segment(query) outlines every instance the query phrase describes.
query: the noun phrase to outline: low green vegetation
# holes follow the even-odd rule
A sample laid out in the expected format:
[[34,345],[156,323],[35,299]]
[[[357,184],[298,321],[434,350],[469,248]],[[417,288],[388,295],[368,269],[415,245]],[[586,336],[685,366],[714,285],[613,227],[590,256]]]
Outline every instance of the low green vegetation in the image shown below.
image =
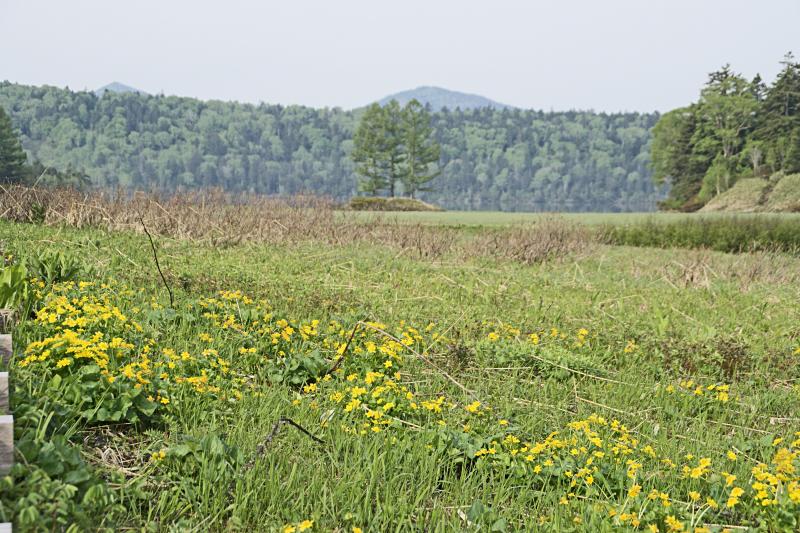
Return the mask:
[[[543,220],[555,218],[591,226],[608,224],[613,225],[627,225],[648,222],[656,223],[669,222],[699,218],[697,214],[673,212],[645,213],[525,213],[481,211],[419,211],[415,212],[389,212],[380,215],[383,219],[405,223],[439,226],[465,226],[476,227],[485,226],[489,227],[530,224]],[[750,213],[704,212],[700,218],[708,219],[736,217],[742,219],[753,217],[773,217],[796,221],[800,221],[800,215],[781,213]],[[362,220],[369,221],[375,220],[376,215],[364,214]],[[351,212],[345,216],[352,216]]]
[[768,197],[765,205],[767,210],[781,212],[800,212],[800,174],[793,174],[781,178],[775,185]]
[[713,218],[699,217],[689,217],[669,223],[661,223],[650,221],[627,225],[607,225],[600,232],[608,243],[636,246],[671,248],[701,248],[733,253],[753,251],[778,251],[795,255],[800,254],[800,225],[797,218],[756,216],[746,217],[735,215]]
[[[16,419],[17,465],[0,483],[0,517],[21,530],[101,529],[247,531],[533,531],[711,531],[736,530],[796,531],[800,523],[800,399],[799,258],[776,252],[729,254],[704,250],[667,250],[600,244],[590,238],[589,228],[552,219],[527,228],[455,228],[383,223],[368,231],[332,216],[310,224],[292,207],[256,205],[270,220],[262,226],[240,205],[234,217],[191,214],[198,204],[118,204],[113,218],[97,199],[81,197],[83,220],[68,205],[39,195],[47,225],[0,220],[5,271],[25,268],[25,308],[15,329],[11,403]],[[159,261],[176,300],[173,307],[153,261],[153,250],[139,223],[124,224],[127,209],[140,212],[154,237]],[[773,228],[766,219],[709,218],[703,223]],[[241,240],[228,240],[224,219],[235,229],[243,216]]]
[[800,212],[800,174],[783,175],[777,174],[769,179],[755,178],[744,178],[740,180],[730,189],[715,197],[702,208],[703,212],[723,211],[736,212],[781,212],[785,213]]
[[763,210],[772,187],[771,186],[769,180],[758,178],[743,178],[738,181],[731,188],[710,200],[701,210],[702,212],[729,211],[740,213],[747,212],[754,212]]
[[377,211],[400,212],[442,212],[441,208],[416,199],[409,198],[363,197],[353,197],[347,205],[348,209],[358,211]]

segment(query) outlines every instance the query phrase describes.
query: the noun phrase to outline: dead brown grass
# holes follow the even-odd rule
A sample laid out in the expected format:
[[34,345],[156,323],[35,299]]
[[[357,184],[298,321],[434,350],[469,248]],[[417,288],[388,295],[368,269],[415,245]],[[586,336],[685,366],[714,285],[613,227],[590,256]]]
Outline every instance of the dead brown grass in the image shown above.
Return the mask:
[[8,186],[0,188],[0,218],[18,222],[143,232],[142,220],[151,234],[206,243],[220,247],[245,243],[287,243],[308,241],[342,245],[364,242],[392,247],[409,257],[434,260],[450,255],[460,258],[491,257],[532,264],[584,251],[593,243],[589,231],[578,225],[553,218],[525,226],[489,230],[470,237],[455,229],[421,224],[410,224],[387,220],[366,220],[342,215],[331,200],[310,195],[281,198],[250,195],[232,195],[216,190],[190,192],[164,197],[153,194],[99,191],[82,192],[71,189],[51,189]]
[[525,264],[534,264],[554,259],[586,253],[594,248],[595,240],[590,230],[584,226],[556,218],[547,218],[533,224],[513,227],[509,229],[488,230],[475,237],[467,247],[469,255],[485,255],[511,260]]

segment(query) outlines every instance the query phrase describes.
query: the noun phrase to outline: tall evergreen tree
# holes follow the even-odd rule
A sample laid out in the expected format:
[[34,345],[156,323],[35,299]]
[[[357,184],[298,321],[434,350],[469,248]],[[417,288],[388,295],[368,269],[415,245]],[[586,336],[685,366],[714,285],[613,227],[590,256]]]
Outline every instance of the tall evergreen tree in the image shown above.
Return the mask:
[[783,67],[772,86],[768,88],[757,117],[757,126],[752,136],[762,143],[767,163],[773,172],[782,171],[787,173],[800,172],[800,158],[796,155],[800,150],[795,146],[800,135],[800,65],[789,52],[781,63]]
[[354,146],[351,156],[356,165],[356,171],[361,177],[358,188],[362,192],[375,195],[387,188],[389,179],[385,148],[386,129],[384,112],[379,104],[375,103],[368,107],[362,116],[353,138]]
[[25,166],[27,158],[11,122],[10,118],[6,113],[4,109],[0,106],[0,181],[15,182],[22,181],[26,174],[26,170]]
[[423,187],[442,172],[434,165],[439,162],[441,149],[439,144],[432,137],[431,117],[427,110],[416,99],[412,99],[405,106],[402,113],[402,134],[405,157],[402,181],[405,192],[414,198],[416,191],[430,190]]
[[392,100],[383,107],[385,128],[384,148],[388,167],[388,175],[389,195],[393,198],[396,194],[396,186],[398,182],[403,176],[403,167],[406,160],[406,156],[403,145],[403,115],[402,110],[399,104],[396,100]]
[[362,177],[359,184],[359,190],[374,195],[384,190],[388,190],[389,196],[395,196],[397,182],[402,176],[402,169],[405,159],[402,143],[402,111],[397,101],[393,100],[383,108],[377,102],[369,106],[362,117],[354,135],[353,160],[356,164],[356,170]]
[[670,209],[691,210],[701,206],[696,200],[708,163],[703,156],[695,152],[694,142],[698,115],[697,104],[677,109],[665,113],[656,124],[652,131],[651,153],[650,164],[655,182],[660,185],[670,183],[670,199],[664,202],[663,206]]

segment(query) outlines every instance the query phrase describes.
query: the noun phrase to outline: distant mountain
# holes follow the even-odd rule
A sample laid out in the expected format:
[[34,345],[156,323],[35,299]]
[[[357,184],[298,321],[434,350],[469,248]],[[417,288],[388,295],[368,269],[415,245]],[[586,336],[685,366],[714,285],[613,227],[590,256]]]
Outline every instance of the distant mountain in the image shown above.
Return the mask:
[[453,91],[438,87],[428,86],[423,86],[417,88],[390,95],[380,100],[380,105],[384,105],[394,99],[402,105],[415,98],[424,105],[429,104],[435,112],[445,107],[451,110],[458,108],[464,110],[482,108],[502,109],[513,107],[496,102],[483,96]]
[[105,92],[124,93],[131,93],[148,94],[145,92],[130,86],[117,82],[112,82],[94,91],[97,96],[102,96]]

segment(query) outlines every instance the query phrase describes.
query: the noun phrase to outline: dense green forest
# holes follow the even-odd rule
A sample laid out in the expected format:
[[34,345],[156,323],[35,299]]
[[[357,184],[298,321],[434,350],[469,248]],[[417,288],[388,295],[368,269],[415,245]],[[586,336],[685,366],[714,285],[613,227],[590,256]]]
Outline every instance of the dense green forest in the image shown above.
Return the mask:
[[[357,181],[351,156],[354,130],[364,110],[316,109],[306,107],[196,100],[182,97],[107,93],[102,96],[51,87],[34,87],[5,82],[0,83],[0,103],[10,116],[31,159],[62,170],[78,169],[86,173],[93,185],[169,191],[197,187],[222,187],[228,190],[276,194],[310,192],[345,199],[356,193]],[[598,211],[651,210],[667,188],[654,185],[649,170],[650,130],[659,118],[657,114],[622,113],[612,114],[579,111],[557,112],[485,108],[473,110],[443,110],[432,113],[433,139],[442,146],[439,167],[442,172],[419,197],[451,209],[473,209]]]
[[663,207],[690,211],[700,208],[711,199],[729,189],[742,177],[770,177],[773,184],[786,175],[800,172],[800,65],[789,52],[781,62],[782,68],[772,85],[767,86],[758,75],[750,81],[735,72],[727,65],[710,74],[697,102],[664,114],[653,130],[652,158],[655,182],[668,182],[672,185],[668,199],[663,203]]

